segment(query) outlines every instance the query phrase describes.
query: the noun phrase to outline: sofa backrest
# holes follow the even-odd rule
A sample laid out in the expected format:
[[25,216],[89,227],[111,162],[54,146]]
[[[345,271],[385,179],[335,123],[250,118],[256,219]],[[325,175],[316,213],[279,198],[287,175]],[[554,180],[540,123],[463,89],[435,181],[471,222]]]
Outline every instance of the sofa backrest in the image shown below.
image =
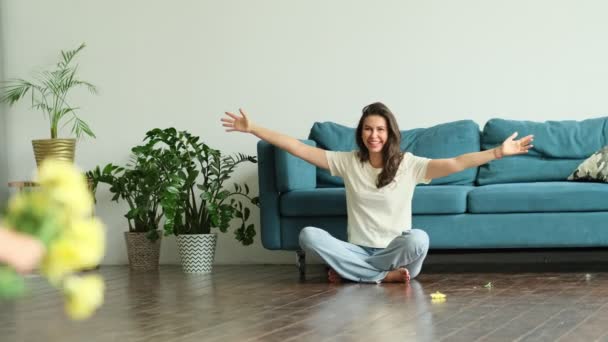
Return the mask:
[[602,117],[578,121],[571,120],[565,121],[553,121],[541,122],[492,119],[485,124],[481,136],[481,149],[486,150],[496,147],[514,132],[518,132],[518,138],[531,134],[534,135],[533,147],[526,155],[514,156],[493,161],[480,167],[477,180],[477,185],[518,182],[553,181],[564,181],[577,167],[580,163],[602,147],[608,144],[608,117]]
[[[462,120],[438,125],[431,127],[401,131],[402,138],[401,149],[412,153],[415,155],[430,158],[442,158],[453,157],[465,153],[480,151],[480,143],[479,126],[472,120]],[[315,141],[318,147],[328,150],[337,151],[352,151],[358,149],[355,139],[355,129],[332,122],[316,123],[312,127],[308,139]],[[449,184],[471,184],[476,180],[477,169],[469,169],[461,172],[433,180],[430,185]],[[338,177],[331,176],[329,171],[317,168],[317,187],[327,187],[344,186],[343,180]]]

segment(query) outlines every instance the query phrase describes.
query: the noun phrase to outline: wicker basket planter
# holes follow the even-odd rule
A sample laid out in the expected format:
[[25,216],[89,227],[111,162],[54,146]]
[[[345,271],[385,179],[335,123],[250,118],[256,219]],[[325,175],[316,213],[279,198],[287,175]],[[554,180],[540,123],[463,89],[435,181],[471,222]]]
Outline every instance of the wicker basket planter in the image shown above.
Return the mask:
[[159,234],[159,238],[154,242],[150,241],[146,236],[147,233],[125,232],[125,240],[127,245],[127,249],[130,268],[134,270],[157,270],[159,266],[159,261],[161,241],[161,234]]

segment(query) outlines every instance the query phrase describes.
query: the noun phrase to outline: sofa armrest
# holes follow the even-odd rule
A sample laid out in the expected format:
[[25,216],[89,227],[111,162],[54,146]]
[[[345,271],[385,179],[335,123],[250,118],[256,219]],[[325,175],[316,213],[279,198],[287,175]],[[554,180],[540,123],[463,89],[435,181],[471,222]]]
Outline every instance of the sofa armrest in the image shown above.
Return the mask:
[[268,249],[281,249],[280,215],[279,214],[279,193],[276,186],[275,163],[275,147],[267,142],[260,140],[257,145],[258,161],[259,196],[260,204],[261,234],[261,240],[264,247]]
[[[317,187],[316,178],[316,166],[313,165],[281,149],[275,148],[275,162],[276,182],[277,188],[279,192],[287,192],[292,190],[313,189]],[[311,146],[316,146],[316,142],[312,140],[299,140],[302,142]]]
[[[276,148],[272,145],[262,140],[257,143],[259,192],[261,225],[261,240],[264,247],[268,249],[282,249],[279,200],[280,192],[298,189],[316,188],[316,167],[282,150]],[[312,146],[316,146],[315,142],[311,140],[301,140],[305,143]]]

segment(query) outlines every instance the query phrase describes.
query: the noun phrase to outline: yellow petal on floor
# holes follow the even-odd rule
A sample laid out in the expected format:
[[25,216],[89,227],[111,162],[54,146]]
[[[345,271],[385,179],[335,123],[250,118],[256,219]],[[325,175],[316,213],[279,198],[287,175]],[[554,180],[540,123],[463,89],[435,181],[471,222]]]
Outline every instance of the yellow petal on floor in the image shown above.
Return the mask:
[[437,300],[441,299],[445,300],[447,296],[444,294],[438,291],[437,291],[434,293],[430,294],[431,298],[435,300]]
[[432,299],[431,302],[433,304],[438,304],[446,302],[446,299],[444,298],[441,298],[437,299]]

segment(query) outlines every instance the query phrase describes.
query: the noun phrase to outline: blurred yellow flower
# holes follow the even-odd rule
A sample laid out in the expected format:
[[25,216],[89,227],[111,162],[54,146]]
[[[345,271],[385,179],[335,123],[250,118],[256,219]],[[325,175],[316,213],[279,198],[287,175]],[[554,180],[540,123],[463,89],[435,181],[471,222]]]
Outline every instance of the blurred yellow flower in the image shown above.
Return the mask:
[[64,284],[64,293],[66,297],[65,308],[67,313],[72,319],[79,320],[85,319],[91,316],[96,309],[102,304],[104,295],[104,286],[103,279],[97,275],[89,275],[85,276],[70,276],[65,279]]
[[25,197],[23,196],[14,196],[9,200],[8,207],[8,211],[13,213],[20,212],[24,211],[27,207],[28,203]]
[[86,183],[83,176],[71,163],[63,161],[50,159],[52,160],[45,160],[39,169],[38,175],[37,179],[41,186],[57,188],[70,188],[82,184],[86,186]]
[[67,207],[66,209],[71,211],[75,215],[83,215],[81,216],[91,215],[92,211],[93,200],[87,188],[75,188],[71,190],[63,189],[57,189],[50,193],[50,195],[54,200],[59,202],[63,204]]
[[[16,194],[10,200],[6,217],[6,225],[12,229],[33,236],[45,244],[46,252],[40,265],[41,272],[53,286],[60,288],[64,292],[66,312],[74,319],[84,319],[90,316],[94,310],[102,304],[104,287],[102,278],[96,275],[77,277],[75,273],[99,265],[104,254],[105,244],[105,235],[103,223],[91,215],[93,211],[93,199],[83,175],[71,164],[54,160],[47,160],[41,166],[38,177],[39,187],[30,191]],[[2,274],[4,282],[0,282],[0,293],[8,297],[14,297],[23,293],[23,277],[13,269],[5,269]]]
[[105,234],[103,225],[97,218],[93,218],[89,219],[82,219],[74,221],[67,231],[65,233],[65,238],[72,240],[74,245],[78,246],[78,260],[82,267],[92,267],[97,265],[101,260],[105,251]]
[[48,245],[58,234],[65,222],[66,215],[63,211],[61,206],[55,205],[53,201],[49,200],[48,195],[42,191],[34,191],[32,192],[18,193],[10,199],[4,225],[12,229],[25,233],[36,236],[43,244]]
[[49,247],[48,251],[43,260],[41,266],[41,271],[49,280],[53,284],[58,285],[63,277],[73,272],[78,268],[77,257],[77,246],[73,245],[72,241],[62,238],[53,242]]
[[85,176],[81,173],[69,163],[56,160],[49,160],[42,165],[39,171],[38,180],[41,186],[50,191],[50,197],[55,200],[66,206],[73,211],[75,215],[90,215],[92,211],[93,199],[91,194],[88,188]]
[[97,266],[100,262],[104,254],[105,240],[105,234],[101,222],[96,219],[79,219],[74,222],[65,230],[61,237],[50,246],[47,254],[42,263],[42,271],[49,279],[52,283],[56,283],[67,274],[80,270]]

